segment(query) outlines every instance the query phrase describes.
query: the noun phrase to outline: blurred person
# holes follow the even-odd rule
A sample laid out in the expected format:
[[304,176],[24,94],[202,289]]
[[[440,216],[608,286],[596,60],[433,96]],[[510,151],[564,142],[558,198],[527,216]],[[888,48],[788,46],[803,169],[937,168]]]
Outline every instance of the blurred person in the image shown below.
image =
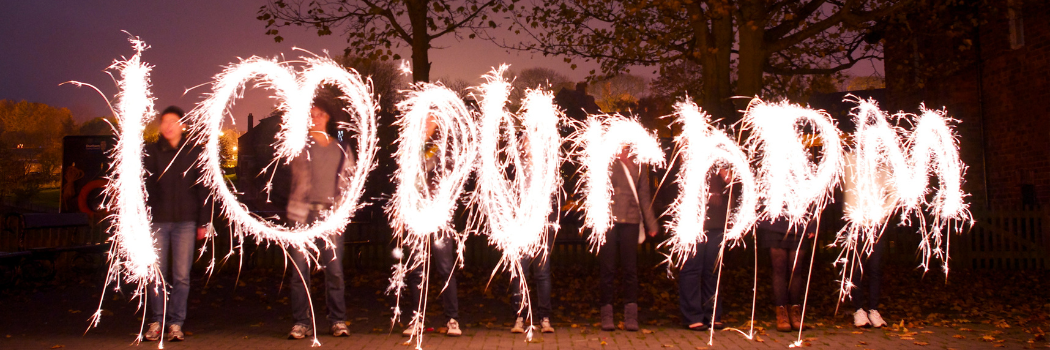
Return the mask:
[[615,289],[614,282],[618,258],[623,272],[620,289],[624,304],[624,328],[628,331],[635,331],[639,330],[638,313],[638,296],[639,284],[637,270],[637,252],[646,235],[653,238],[657,233],[657,223],[652,210],[652,199],[648,166],[638,163],[630,154],[628,147],[623,147],[611,166],[612,201],[611,208],[614,224],[607,234],[606,241],[599,249],[598,255],[600,266],[600,300],[601,328],[606,331],[615,331],[613,302]]
[[200,147],[188,142],[183,120],[185,113],[177,106],[169,106],[159,114],[159,140],[145,145],[143,164],[146,174],[145,183],[148,201],[153,220],[151,228],[154,233],[154,246],[158,254],[160,272],[163,279],[148,287],[147,300],[152,315],[145,336],[146,340],[155,341],[160,339],[163,325],[167,326],[167,341],[181,341],[186,338],[182,329],[187,315],[187,304],[190,287],[190,275],[195,247],[195,239],[204,239],[211,221],[208,189],[198,182],[201,174],[195,164],[201,153]]
[[[286,214],[289,222],[295,226],[305,226],[323,219],[322,213],[330,210],[334,204],[341,201],[341,189],[348,187],[355,161],[348,145],[343,144],[338,138],[337,121],[332,117],[341,112],[332,98],[316,97],[310,110],[311,124],[307,148],[291,161],[291,182]],[[349,332],[346,323],[345,281],[343,267],[345,231],[329,235],[328,241],[321,239],[314,241],[320,251],[316,263],[324,271],[327,314],[330,333],[337,337],[348,336]],[[311,284],[311,261],[305,252],[292,248],[289,253],[295,271],[289,274],[291,301],[294,324],[288,335],[288,339],[301,339],[313,335],[310,299],[307,289]]]

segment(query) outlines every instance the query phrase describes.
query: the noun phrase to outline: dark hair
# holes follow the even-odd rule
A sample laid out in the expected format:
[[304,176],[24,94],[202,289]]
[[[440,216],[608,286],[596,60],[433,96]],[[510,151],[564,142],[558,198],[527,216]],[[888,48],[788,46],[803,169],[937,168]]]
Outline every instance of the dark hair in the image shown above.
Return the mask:
[[175,114],[179,117],[180,121],[185,116],[185,112],[180,108],[176,106],[172,105],[173,106],[169,106],[162,111],[158,116],[163,116],[167,114]]
[[340,104],[332,97],[317,95],[314,99],[312,105],[322,110],[330,116],[327,124],[325,127],[326,131],[332,138],[339,138],[338,127],[338,123],[341,121],[345,121],[343,110],[338,105]]

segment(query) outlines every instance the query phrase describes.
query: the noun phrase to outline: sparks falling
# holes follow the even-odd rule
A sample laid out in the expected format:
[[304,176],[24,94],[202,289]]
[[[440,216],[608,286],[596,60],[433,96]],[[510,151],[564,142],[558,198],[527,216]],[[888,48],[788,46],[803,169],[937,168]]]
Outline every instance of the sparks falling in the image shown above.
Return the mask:
[[610,210],[612,193],[611,176],[611,166],[622,148],[628,147],[632,156],[639,162],[659,166],[664,165],[664,154],[657,139],[636,120],[629,119],[619,115],[603,115],[601,116],[589,116],[585,127],[574,135],[575,143],[579,149],[582,177],[581,185],[584,208],[584,225],[592,230],[588,238],[592,251],[597,251],[606,241],[606,234],[614,221]]
[[398,305],[394,307],[393,323],[400,318],[400,297],[406,285],[407,274],[418,268],[423,268],[420,290],[420,305],[416,306],[417,313],[412,316],[412,325],[418,329],[414,338],[418,349],[421,345],[421,337],[426,306],[426,294],[430,271],[426,266],[430,256],[430,244],[438,238],[452,236],[460,243],[458,261],[462,262],[462,251],[466,233],[456,232],[452,225],[453,214],[457,207],[466,181],[475,168],[478,155],[478,127],[471,113],[457,94],[444,86],[425,83],[416,84],[397,108],[404,113],[398,123],[401,127],[396,155],[399,167],[395,172],[396,191],[388,204],[387,209],[398,247],[396,251],[403,256],[393,268],[393,275],[387,291],[397,295]]
[[[530,89],[522,102],[523,113],[519,115],[511,114],[505,108],[512,84],[502,78],[507,66],[502,66],[485,76],[487,82],[478,88],[481,98],[480,146],[481,150],[477,172],[477,186],[473,194],[481,219],[486,224],[489,243],[504,253],[493,274],[502,269],[508,270],[512,278],[523,274],[520,262],[523,257],[546,258],[548,231],[557,229],[556,223],[550,222],[550,215],[555,204],[555,193],[563,185],[559,172],[560,158],[560,137],[557,126],[562,115],[553,102],[553,94]],[[528,291],[526,280],[522,275],[520,288],[527,299]],[[521,130],[520,138],[514,127],[520,124]],[[528,301],[521,308],[527,309]]]
[[[942,261],[944,272],[948,271],[948,251],[940,247],[946,246],[945,228],[958,232],[963,224],[972,224],[972,218],[964,201],[966,195],[962,188],[962,180],[965,168],[959,157],[958,142],[949,124],[952,120],[942,111],[930,110],[921,105],[921,115],[903,113],[889,116],[872,101],[853,98],[858,105],[852,113],[856,128],[853,138],[854,144],[847,170],[844,212],[847,225],[838,232],[835,244],[843,248],[836,264],[843,265],[840,298],[845,299],[853,285],[849,271],[872,251],[891,215],[898,212],[906,223],[913,216],[918,219],[921,239],[919,246],[920,266],[926,271],[932,258]],[[938,188],[930,201],[929,177],[938,177]],[[898,126],[900,124],[915,125],[910,131]],[[927,215],[932,219],[927,224]]]
[[[261,241],[275,243],[286,248],[314,252],[318,249],[315,243],[317,239],[328,240],[332,234],[340,234],[350,221],[353,214],[359,207],[367,175],[374,167],[377,148],[375,104],[372,98],[371,86],[354,71],[346,69],[327,58],[305,58],[306,67],[300,74],[288,65],[272,60],[253,57],[230,67],[224,72],[216,76],[212,94],[188,115],[192,121],[191,135],[204,146],[198,165],[202,170],[202,183],[211,189],[224,217],[229,219],[232,231],[238,236],[251,235]],[[275,144],[277,160],[289,161],[306,147],[311,120],[309,113],[318,85],[333,84],[344,93],[352,123],[338,126],[343,130],[352,131],[356,140],[356,167],[338,176],[349,179],[349,186],[342,188],[333,209],[322,214],[323,219],[304,227],[287,228],[259,218],[238,202],[236,195],[227,185],[221,167],[219,135],[233,97],[242,95],[246,81],[259,80],[261,85],[272,90],[280,102],[279,109],[283,111],[281,128]]]
[[671,254],[669,258],[674,265],[679,266],[695,252],[696,245],[707,240],[704,231],[709,189],[707,178],[711,171],[721,168],[731,169],[740,188],[739,204],[729,217],[725,234],[725,242],[739,241],[757,220],[758,196],[758,184],[751,170],[748,158],[739,145],[724,132],[712,126],[710,117],[691,102],[680,102],[675,105],[676,121],[682,125],[682,132],[676,139],[682,159],[682,167],[677,180],[679,187],[679,195],[668,209],[671,219],[667,229],[673,234],[665,244],[671,246]]
[[[754,162],[758,164],[757,174],[760,194],[764,205],[760,220],[789,219],[794,226],[802,224],[821,212],[831,197],[832,192],[839,184],[842,172],[843,156],[839,130],[827,113],[785,102],[768,103],[756,98],[751,103],[743,118],[744,128],[751,130],[751,136],[746,142],[746,146]],[[817,165],[812,161],[806,140],[810,146],[820,144],[820,160]],[[808,137],[803,133],[807,127],[813,131]]]

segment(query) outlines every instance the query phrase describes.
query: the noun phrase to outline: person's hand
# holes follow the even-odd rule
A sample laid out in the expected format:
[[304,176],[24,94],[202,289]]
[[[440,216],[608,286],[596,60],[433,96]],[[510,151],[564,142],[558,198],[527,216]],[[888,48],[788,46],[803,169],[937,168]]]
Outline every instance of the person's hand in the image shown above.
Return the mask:
[[208,230],[206,226],[202,226],[197,228],[196,235],[196,239],[199,240],[203,240],[207,238]]
[[656,236],[658,232],[655,230],[650,230],[646,232],[649,237],[654,237]]

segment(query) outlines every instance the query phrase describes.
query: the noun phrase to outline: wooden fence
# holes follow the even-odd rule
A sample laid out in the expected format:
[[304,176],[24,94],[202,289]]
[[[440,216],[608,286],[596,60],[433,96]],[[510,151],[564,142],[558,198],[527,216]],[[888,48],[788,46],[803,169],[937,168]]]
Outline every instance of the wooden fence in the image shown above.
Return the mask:
[[952,237],[951,255],[955,267],[981,269],[1048,269],[1047,254],[1050,249],[1050,238],[1046,237],[1049,232],[1047,225],[1050,221],[1050,208],[1019,208],[978,211],[973,212],[976,223],[969,231]]

